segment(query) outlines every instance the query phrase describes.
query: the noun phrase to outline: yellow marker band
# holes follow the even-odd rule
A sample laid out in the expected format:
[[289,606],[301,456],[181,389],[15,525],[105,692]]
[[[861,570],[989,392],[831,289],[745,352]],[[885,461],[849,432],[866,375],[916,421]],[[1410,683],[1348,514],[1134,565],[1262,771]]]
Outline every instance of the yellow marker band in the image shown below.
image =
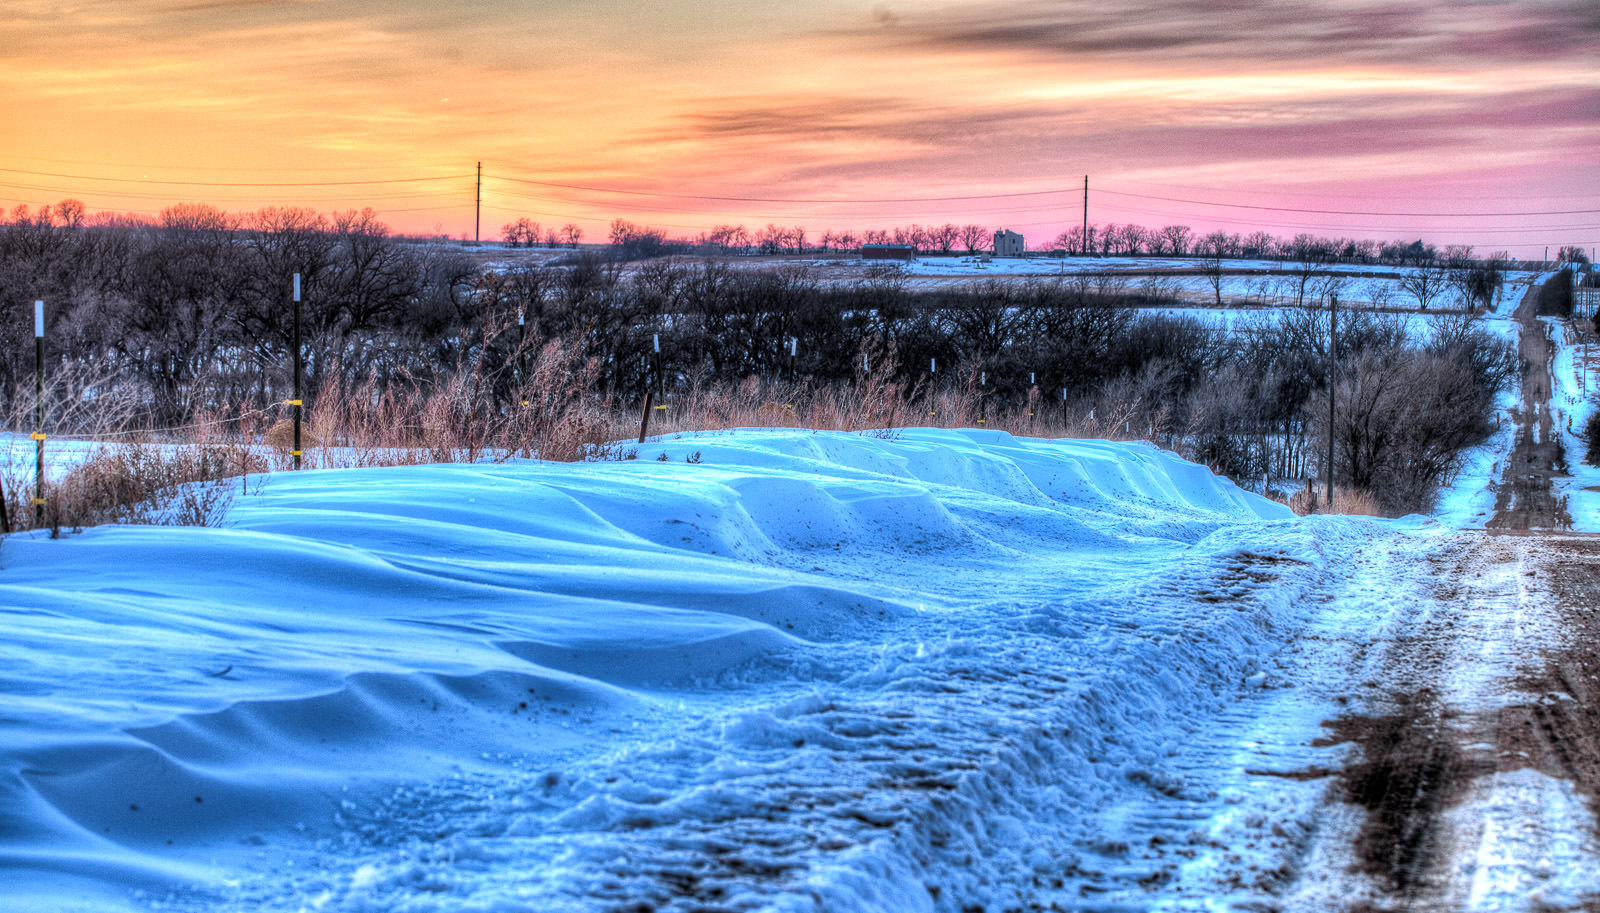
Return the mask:
[[30,500],[33,506],[43,506],[47,503],[47,499],[41,498],[34,498]]
[[47,438],[47,434],[36,432],[31,434],[30,435],[31,439],[37,441],[45,441]]
[[521,405],[525,406],[529,405],[529,401],[527,400],[521,400]]
[[297,400],[290,400],[286,401],[286,405],[298,406],[302,406],[303,404],[302,400],[295,399]]
[[658,405],[653,407],[654,410],[666,410],[668,407],[665,405]]
[[303,452],[300,450],[292,450],[289,455],[298,457],[303,455]]

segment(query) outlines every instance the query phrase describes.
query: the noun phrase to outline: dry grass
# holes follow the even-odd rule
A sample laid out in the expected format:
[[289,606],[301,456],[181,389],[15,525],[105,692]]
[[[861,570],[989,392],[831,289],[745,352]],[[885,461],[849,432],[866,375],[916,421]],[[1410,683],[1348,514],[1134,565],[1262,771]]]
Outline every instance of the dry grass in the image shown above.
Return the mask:
[[[634,440],[639,435],[640,406],[594,392],[599,365],[579,355],[585,347],[561,342],[529,343],[504,363],[530,366],[522,376],[489,369],[484,353],[505,337],[503,328],[489,331],[448,373],[391,384],[329,382],[309,398],[301,434],[304,468],[339,468],[534,458],[558,461],[625,458],[630,450],[607,442]],[[290,467],[293,435],[287,405],[247,409],[190,425],[184,438],[131,433],[131,406],[118,400],[102,415],[92,415],[90,388],[66,388],[51,401],[52,435],[69,430],[107,441],[91,458],[48,487],[44,525],[55,531],[105,523],[176,523],[207,526],[219,521],[240,485],[233,478]],[[1103,396],[1098,408],[1045,402],[1037,387],[1007,401],[980,387],[975,372],[910,389],[894,377],[892,358],[879,358],[876,371],[858,373],[849,383],[820,387],[747,378],[735,385],[713,385],[691,376],[684,391],[650,412],[651,435],[745,427],[784,427],[889,433],[901,426],[985,428],[1037,437],[1153,438],[1161,415],[1136,398],[1128,404]],[[33,527],[32,470],[13,466],[0,482],[14,530]],[[11,428],[29,427],[31,399],[12,397]]]
[[[1124,440],[1155,439],[1166,415],[1146,408],[1144,402],[1110,403],[1111,409],[1048,402],[1036,386],[1017,398],[1005,398],[980,388],[974,371],[943,384],[920,384],[911,389],[893,378],[892,371],[881,370],[868,374],[858,374],[849,384],[817,388],[804,383],[767,382],[753,376],[732,387],[692,385],[688,393],[653,409],[648,433],[656,435],[747,427],[794,427],[821,430],[859,431],[890,430],[899,427],[986,428],[1029,437],[1072,437]],[[634,413],[615,416],[610,437],[621,440],[638,434],[639,415]]]
[[1304,516],[1315,513],[1380,517],[1387,515],[1370,494],[1356,489],[1335,486],[1331,505],[1322,503],[1325,499],[1322,488],[1315,485],[1309,485],[1291,496],[1288,503],[1297,515]]
[[35,511],[32,499],[36,488],[33,474],[14,467],[4,480],[8,519],[13,530],[43,528],[58,536],[60,531],[113,523],[206,526],[218,524],[249,474],[267,469],[255,450],[234,439],[223,439],[204,426],[186,440],[173,442],[142,438],[102,444],[85,460],[60,477],[45,481],[43,510]]

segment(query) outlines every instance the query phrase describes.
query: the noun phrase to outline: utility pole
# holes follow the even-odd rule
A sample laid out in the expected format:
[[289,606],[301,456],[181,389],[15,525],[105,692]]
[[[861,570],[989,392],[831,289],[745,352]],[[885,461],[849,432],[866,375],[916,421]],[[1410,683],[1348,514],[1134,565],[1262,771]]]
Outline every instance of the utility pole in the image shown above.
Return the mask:
[[293,469],[300,470],[302,465],[302,420],[303,410],[302,385],[301,318],[301,273],[293,274],[292,289],[293,311],[293,392],[291,401],[293,425],[293,441],[291,453]]
[[475,220],[474,241],[475,245],[481,243],[480,238],[481,214],[481,193],[482,173],[481,160],[477,164],[477,172],[475,202]]
[[1089,176],[1085,175],[1084,181],[1083,200],[1083,217],[1081,241],[1082,255],[1087,257],[1087,245],[1088,241],[1087,230],[1088,197],[1089,181]]
[[1335,382],[1336,360],[1337,318],[1337,295],[1330,295],[1330,326],[1327,373],[1328,377],[1328,411],[1329,419],[1327,453],[1326,482],[1326,501],[1325,512],[1332,510],[1335,425]]

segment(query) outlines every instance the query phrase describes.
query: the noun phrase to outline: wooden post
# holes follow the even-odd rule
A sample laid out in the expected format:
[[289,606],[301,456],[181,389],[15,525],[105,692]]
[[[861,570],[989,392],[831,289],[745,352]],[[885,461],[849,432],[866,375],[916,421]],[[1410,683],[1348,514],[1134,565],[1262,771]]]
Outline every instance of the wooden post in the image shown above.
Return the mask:
[[648,433],[648,425],[652,410],[652,392],[647,386],[640,423],[640,429],[638,441],[639,444],[644,444]]
[[303,406],[302,383],[301,320],[301,274],[297,272],[293,276],[292,289],[293,311],[293,331],[292,335],[293,357],[293,397],[291,401],[293,423],[292,468],[298,470],[302,468],[302,428]]
[[33,501],[36,528],[44,526],[44,509],[46,501],[44,491],[44,467],[45,435],[42,428],[43,404],[42,400],[44,359],[44,313],[42,299],[35,302],[35,366],[36,370],[35,387],[34,431],[32,437],[36,445],[36,483]]
[[661,350],[658,332],[653,337],[653,356],[656,386],[656,395],[664,404],[664,377],[661,360]]
[[979,424],[986,424],[986,399],[985,394],[987,373],[985,372],[980,372],[980,382],[979,399],[980,411]]
[[514,367],[514,375],[518,388],[517,393],[522,405],[527,406],[529,401],[524,397],[526,384],[524,367],[526,339],[525,309],[521,309],[518,316],[519,336],[516,353],[517,355]]

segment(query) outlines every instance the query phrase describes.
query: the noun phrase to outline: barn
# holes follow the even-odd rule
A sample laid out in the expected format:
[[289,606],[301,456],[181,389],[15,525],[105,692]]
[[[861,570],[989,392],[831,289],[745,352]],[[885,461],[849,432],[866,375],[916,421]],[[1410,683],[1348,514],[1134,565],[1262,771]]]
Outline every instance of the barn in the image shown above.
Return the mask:
[[864,244],[861,248],[861,255],[863,260],[889,260],[905,262],[910,262],[916,258],[916,249],[913,245],[901,244]]

